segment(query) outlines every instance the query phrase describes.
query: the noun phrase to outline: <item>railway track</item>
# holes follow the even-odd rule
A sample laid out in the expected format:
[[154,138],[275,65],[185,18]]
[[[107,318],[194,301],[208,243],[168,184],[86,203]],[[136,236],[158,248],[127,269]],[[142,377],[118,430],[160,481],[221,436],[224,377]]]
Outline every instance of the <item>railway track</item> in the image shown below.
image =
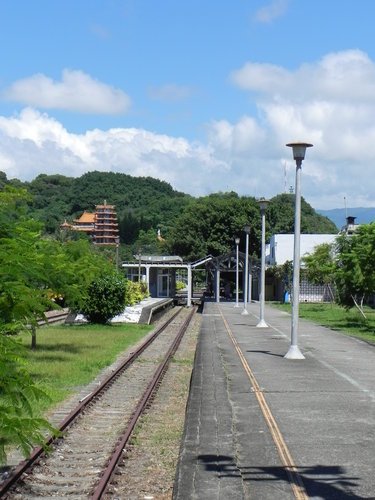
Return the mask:
[[169,362],[178,348],[180,342],[195,312],[195,307],[191,310],[181,309],[163,324],[134,352],[120,365],[91,393],[87,395],[73,411],[58,426],[63,433],[62,438],[48,440],[52,450],[47,456],[40,447],[35,450],[29,460],[22,463],[14,470],[10,478],[0,485],[0,497],[9,499],[56,498],[101,498],[105,491],[118,462],[131,436],[138,419],[149,405],[168,367]]

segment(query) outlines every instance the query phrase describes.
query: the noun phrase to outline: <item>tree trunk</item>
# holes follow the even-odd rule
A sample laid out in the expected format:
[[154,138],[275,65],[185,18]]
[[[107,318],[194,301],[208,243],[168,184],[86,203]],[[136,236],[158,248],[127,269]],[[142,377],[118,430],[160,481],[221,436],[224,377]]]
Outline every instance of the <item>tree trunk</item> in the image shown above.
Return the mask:
[[35,325],[32,325],[31,328],[31,349],[34,350],[36,349],[37,343],[36,333],[36,329]]
[[330,297],[331,297],[331,303],[335,302],[335,298],[333,293],[332,290],[330,283],[327,284],[327,285]]
[[363,310],[363,305],[364,295],[361,300],[361,304],[359,305],[356,300],[354,296],[352,294],[351,296],[355,305],[360,312],[364,319],[367,320],[367,318]]

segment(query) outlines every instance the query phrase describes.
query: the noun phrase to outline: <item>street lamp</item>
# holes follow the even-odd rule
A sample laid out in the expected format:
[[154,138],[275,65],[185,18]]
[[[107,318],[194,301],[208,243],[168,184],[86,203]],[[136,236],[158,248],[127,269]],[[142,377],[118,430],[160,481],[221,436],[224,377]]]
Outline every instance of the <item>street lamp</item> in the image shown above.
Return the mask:
[[244,227],[244,231],[246,234],[246,240],[245,261],[245,280],[244,289],[243,306],[243,310],[241,314],[243,315],[247,315],[249,314],[246,307],[247,302],[248,298],[248,263],[249,243],[250,225],[245,225]]
[[268,327],[268,326],[264,319],[265,293],[265,213],[267,206],[269,202],[262,197],[258,202],[260,208],[261,216],[262,231],[261,238],[261,276],[260,299],[260,318],[258,324],[255,326],[259,328],[264,328]]
[[238,308],[239,306],[239,248],[240,238],[238,237],[235,238],[236,250],[236,302],[234,307]]
[[314,146],[308,143],[297,142],[286,144],[286,146],[293,148],[293,156],[296,162],[295,195],[295,212],[294,235],[293,277],[292,315],[291,336],[291,344],[289,349],[284,357],[288,359],[305,359],[298,347],[297,339],[298,335],[299,300],[300,260],[300,229],[301,207],[300,179],[302,163],[305,157],[306,148]]
[[117,236],[115,240],[116,246],[116,267],[118,270],[119,266],[119,250],[120,238]]
[[139,249],[138,252],[138,282],[141,282],[141,249]]

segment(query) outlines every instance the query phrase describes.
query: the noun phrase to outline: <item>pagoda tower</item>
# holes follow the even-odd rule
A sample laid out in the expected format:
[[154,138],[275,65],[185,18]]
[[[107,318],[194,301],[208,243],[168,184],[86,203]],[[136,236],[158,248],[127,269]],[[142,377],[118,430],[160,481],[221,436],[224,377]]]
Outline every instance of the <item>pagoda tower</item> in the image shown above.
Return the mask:
[[94,225],[93,242],[96,245],[107,246],[111,245],[114,246],[119,244],[119,232],[116,212],[114,205],[108,205],[104,199],[104,204],[96,206]]

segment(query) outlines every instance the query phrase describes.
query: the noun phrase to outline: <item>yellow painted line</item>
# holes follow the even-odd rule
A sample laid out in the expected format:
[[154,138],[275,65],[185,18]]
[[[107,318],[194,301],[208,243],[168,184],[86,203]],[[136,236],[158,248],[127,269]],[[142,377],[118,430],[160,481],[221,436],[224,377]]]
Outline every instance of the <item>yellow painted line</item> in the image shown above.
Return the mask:
[[270,431],[282,462],[288,475],[294,495],[297,500],[306,500],[309,498],[307,494],[300,475],[283,437],[266,401],[263,393],[249,365],[240,348],[238,343],[234,337],[229,325],[220,308],[219,310],[228,334],[235,348],[252,386],[253,390]]

